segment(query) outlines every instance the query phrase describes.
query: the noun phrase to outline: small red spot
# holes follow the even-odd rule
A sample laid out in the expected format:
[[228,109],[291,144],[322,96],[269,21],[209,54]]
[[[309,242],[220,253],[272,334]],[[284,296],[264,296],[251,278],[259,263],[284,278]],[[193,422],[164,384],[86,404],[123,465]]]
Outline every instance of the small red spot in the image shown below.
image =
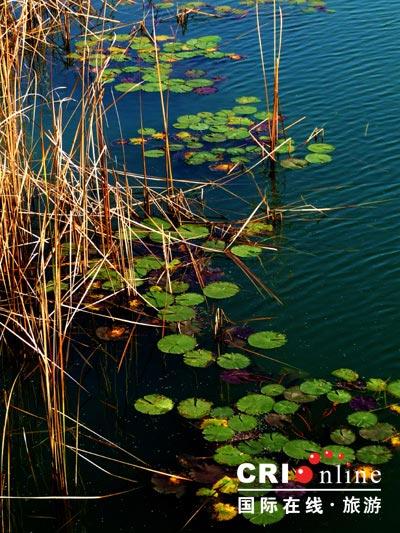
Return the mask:
[[341,460],[343,460],[345,456],[343,452],[342,454],[341,451],[338,455],[338,459]]
[[311,453],[308,459],[311,464],[315,465],[320,463],[320,454],[316,452],[312,453]]
[[350,468],[352,465],[352,463],[350,462],[348,462],[344,465],[348,468]]
[[329,459],[331,459],[333,456],[333,452],[330,450],[325,450],[324,452],[324,456]]
[[295,478],[299,483],[306,484],[310,482],[313,478],[313,471],[307,466],[301,466],[296,469],[295,474]]

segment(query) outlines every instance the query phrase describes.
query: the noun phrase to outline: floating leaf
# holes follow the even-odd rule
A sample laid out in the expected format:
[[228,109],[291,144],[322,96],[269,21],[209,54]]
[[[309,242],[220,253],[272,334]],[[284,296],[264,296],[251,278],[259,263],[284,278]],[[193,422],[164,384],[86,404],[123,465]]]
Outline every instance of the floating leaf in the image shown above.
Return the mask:
[[166,413],[172,410],[174,406],[174,402],[169,398],[165,396],[158,394],[151,394],[138,399],[134,404],[135,409],[140,412],[144,414],[153,415],[161,415]]
[[254,416],[243,414],[232,416],[232,417],[228,419],[228,426],[236,432],[241,432],[250,431],[254,429],[257,425],[257,420]]
[[223,282],[215,282],[211,283],[204,287],[203,292],[206,297],[213,299],[223,299],[232,297],[236,295],[239,291],[239,286],[234,283],[230,282]]
[[251,245],[236,245],[231,248],[230,251],[235,255],[242,258],[251,258],[259,256],[262,252],[262,248],[257,246]]
[[253,334],[249,336],[248,341],[249,345],[257,348],[266,349],[271,349],[280,347],[284,345],[287,341],[286,336],[281,333],[273,331],[261,331]]
[[164,337],[158,341],[157,346],[160,351],[164,353],[173,354],[182,354],[189,351],[193,350],[196,345],[196,339],[188,335],[182,334],[172,334]]
[[221,447],[217,448],[216,452],[214,455],[214,459],[217,463],[232,466],[237,466],[245,462],[251,461],[251,456],[248,454],[242,452],[233,446],[231,445],[226,445]]
[[346,391],[342,390],[333,390],[335,391],[331,391],[327,394],[327,398],[332,402],[336,404],[347,403],[351,401],[352,397],[350,393]]
[[232,110],[235,114],[242,115],[251,115],[257,112],[257,107],[248,105],[238,105],[240,106],[235,106]]
[[274,401],[271,397],[260,394],[248,394],[240,399],[237,403],[237,408],[242,411],[248,414],[257,415],[266,413],[270,411],[273,407]]
[[225,353],[217,358],[217,365],[225,369],[241,369],[245,368],[250,365],[250,359],[246,356],[242,354],[238,353]]
[[175,301],[177,305],[191,306],[198,305],[204,302],[204,298],[201,294],[195,293],[187,293],[176,296]]
[[359,377],[358,373],[357,373],[353,370],[345,368],[342,368],[332,371],[332,375],[338,378],[349,382],[353,382],[357,380]]
[[247,440],[238,444],[238,449],[243,452],[248,454],[251,455],[259,456],[263,451],[263,446],[259,441],[255,439],[250,439],[252,440]]
[[211,416],[218,418],[228,418],[232,416],[234,412],[233,409],[227,406],[222,406],[224,407],[217,407],[213,408],[211,412]]
[[286,389],[283,394],[286,399],[292,401],[299,403],[308,403],[316,400],[318,396],[314,396],[309,394],[304,393],[298,386],[297,386]]
[[353,443],[356,439],[356,436],[352,430],[345,428],[341,428],[335,430],[330,434],[331,440],[337,444],[342,445],[349,445]]
[[272,453],[281,451],[285,445],[289,440],[287,437],[277,432],[272,433],[268,433],[262,434],[258,440],[263,446],[265,450]]
[[383,441],[388,439],[396,433],[396,429],[392,425],[388,423],[378,423],[371,427],[365,428],[360,430],[360,436],[366,439],[374,441]]
[[366,446],[358,450],[356,454],[357,460],[363,463],[368,463],[376,465],[385,463],[389,461],[392,457],[391,451],[387,448],[383,446],[377,445],[373,445],[371,446]]
[[254,103],[258,103],[261,101],[258,97],[252,96],[244,96],[236,98],[236,102],[242,105],[244,105]]
[[367,390],[370,390],[374,392],[382,392],[386,390],[387,386],[387,382],[382,379],[376,378],[372,378],[367,381],[366,386]]
[[299,404],[288,400],[281,400],[283,401],[276,402],[274,405],[273,409],[276,413],[281,414],[293,414],[300,408]]
[[158,317],[162,320],[169,322],[181,322],[191,320],[196,316],[194,309],[190,307],[178,305],[172,305],[168,307],[159,311]]
[[332,161],[332,157],[330,155],[323,153],[310,153],[305,156],[305,158],[309,163],[316,164],[324,164],[328,163]]
[[314,452],[320,453],[321,449],[319,445],[311,441],[301,439],[298,439],[287,442],[283,448],[284,453],[290,457],[297,459],[308,459],[309,455]]
[[217,425],[211,425],[206,427],[203,431],[203,436],[207,441],[214,442],[224,442],[229,440],[234,436],[234,431],[228,427],[221,426]]
[[212,352],[207,350],[199,349],[200,350],[190,351],[185,353],[183,359],[185,364],[193,367],[204,368],[210,365],[213,361],[213,356]]
[[[329,465],[342,465],[348,462],[353,462],[355,458],[354,451],[350,448],[345,446],[329,445],[321,449],[320,453],[321,457],[321,463]],[[332,452],[332,457],[327,457],[324,452]]]
[[232,478],[228,476],[225,476],[219,480],[214,484],[212,488],[215,490],[220,492],[224,494],[234,494],[238,492],[239,480],[235,478]]
[[347,421],[352,425],[362,428],[368,428],[374,426],[378,421],[378,417],[374,413],[367,411],[358,411],[351,414],[347,417]]
[[177,407],[178,411],[183,418],[194,419],[200,419],[206,416],[210,413],[212,406],[212,402],[203,399],[197,398],[190,398],[180,402]]
[[256,500],[254,504],[254,513],[244,512],[242,514],[245,518],[249,520],[252,524],[261,526],[265,526],[276,523],[283,519],[286,515],[285,511],[282,505],[279,503],[276,504],[276,508],[271,512],[261,511],[261,504],[259,500]]
[[143,296],[143,298],[147,304],[151,305],[159,309],[170,305],[174,302],[174,298],[172,295],[161,290],[162,291],[150,290],[151,291],[147,291]]
[[284,392],[285,388],[285,387],[279,384],[269,384],[262,387],[261,390],[262,393],[268,396],[272,396],[272,397],[280,395]]
[[312,380],[308,380],[304,382],[300,385],[300,390],[306,394],[318,396],[323,394],[327,394],[332,388],[332,384],[327,381],[320,379],[314,379]]
[[186,240],[190,240],[208,237],[209,231],[207,227],[202,225],[192,224],[184,224],[176,229],[177,231],[182,238]]
[[308,162],[304,159],[292,158],[287,158],[280,161],[280,164],[283,168],[293,170],[300,170],[308,166]]
[[218,521],[227,521],[231,520],[237,516],[238,512],[237,508],[231,504],[219,502],[213,505],[213,517]]
[[309,144],[307,147],[309,151],[316,153],[327,153],[331,152],[335,150],[335,148],[333,145],[325,143],[312,143],[314,144]]
[[162,150],[158,149],[154,149],[152,150],[146,150],[144,153],[145,156],[149,158],[156,158],[163,157],[165,156],[165,152]]
[[389,383],[387,387],[387,391],[394,396],[398,398],[400,398],[400,380],[396,380],[396,381]]
[[184,293],[189,289],[190,285],[186,282],[178,280],[175,280],[166,286],[167,290],[173,294],[179,294]]

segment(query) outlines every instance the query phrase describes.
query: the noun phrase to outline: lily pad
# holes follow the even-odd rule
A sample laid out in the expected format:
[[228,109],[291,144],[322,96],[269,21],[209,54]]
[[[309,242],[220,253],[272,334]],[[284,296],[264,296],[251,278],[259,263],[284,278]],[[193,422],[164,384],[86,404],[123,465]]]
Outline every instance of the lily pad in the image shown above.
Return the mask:
[[362,428],[366,428],[373,427],[378,421],[378,417],[374,413],[367,411],[358,411],[347,416],[347,420],[351,425]]
[[328,163],[332,161],[332,157],[330,155],[323,153],[310,153],[305,156],[305,158],[309,163],[314,164],[324,164]]
[[287,158],[280,161],[281,168],[282,167],[291,170],[300,170],[308,166],[308,162],[304,159],[292,158]]
[[211,283],[204,287],[203,292],[206,297],[213,299],[223,299],[232,297],[236,295],[240,290],[239,286],[234,283],[230,282],[224,282],[218,281],[220,282],[215,282]]
[[245,105],[253,103],[258,103],[261,101],[258,97],[252,96],[244,96],[236,98],[236,101],[238,104]]
[[224,464],[230,466],[237,466],[245,462],[251,461],[251,455],[242,452],[233,446],[231,445],[226,445],[221,447],[217,448],[216,452],[213,457],[216,462],[220,464]]
[[210,413],[212,406],[212,402],[203,399],[197,398],[190,398],[180,402],[177,407],[179,414],[185,418],[192,419],[200,419],[206,416]]
[[213,361],[213,356],[212,352],[204,349],[200,349],[198,350],[190,351],[185,353],[183,359],[185,364],[189,366],[200,368],[204,368],[210,365]]
[[356,381],[359,377],[358,373],[351,369],[345,368],[341,368],[333,371],[332,370],[332,375],[336,377],[345,381],[352,382]]
[[387,388],[387,392],[388,392],[392,395],[398,398],[400,398],[400,380],[396,380],[388,384]]
[[274,404],[274,400],[270,397],[262,394],[249,394],[238,400],[237,404],[237,408],[241,411],[245,412],[246,414],[257,415],[263,414],[269,412],[272,408]]
[[[348,462],[353,462],[355,458],[355,452],[350,448],[345,446],[333,445],[329,445],[321,449],[321,463],[329,465],[342,465]],[[332,452],[332,456],[326,456],[324,452]]]
[[259,500],[255,500],[254,507],[254,513],[243,512],[243,517],[249,520],[253,524],[259,526],[265,526],[276,523],[282,520],[286,515],[285,511],[282,505],[279,503],[276,504],[276,508],[271,512],[261,511],[261,504]]
[[184,224],[176,229],[177,231],[182,238],[186,240],[190,240],[203,238],[208,237],[209,231],[207,227],[202,225],[192,224]]
[[316,400],[317,396],[312,395],[304,393],[298,386],[297,386],[286,389],[283,394],[286,399],[294,402],[301,403],[308,403]]
[[385,380],[378,378],[371,378],[367,381],[366,386],[367,390],[370,390],[374,392],[382,392],[386,390],[387,388],[387,383]]
[[231,428],[222,426],[214,425],[210,425],[203,430],[203,436],[207,441],[216,442],[224,442],[230,440],[234,436],[234,432]]
[[151,290],[146,292],[143,296],[143,298],[146,302],[148,304],[159,309],[171,305],[174,301],[174,297],[170,294],[163,291],[154,291]]
[[283,448],[284,453],[290,457],[297,459],[307,459],[311,453],[320,453],[321,449],[319,445],[311,441],[300,439],[296,439],[286,443]]
[[204,302],[204,298],[201,294],[195,293],[187,293],[176,296],[175,301],[177,305],[191,306],[198,305]]
[[225,369],[241,369],[245,368],[250,365],[250,359],[246,356],[242,354],[238,353],[227,353],[220,355],[217,359],[217,365]]
[[327,153],[332,152],[335,150],[335,146],[325,143],[312,143],[314,144],[310,144],[307,146],[308,150],[314,153]]
[[228,418],[232,416],[233,416],[234,412],[232,408],[227,406],[223,406],[221,407],[217,407],[213,408],[211,412],[211,416],[218,418]]
[[156,158],[163,157],[165,156],[165,152],[162,150],[156,149],[152,149],[154,150],[146,150],[144,153],[145,156],[149,158]]
[[166,289],[173,294],[180,294],[184,293],[189,289],[190,285],[186,282],[179,280],[174,280],[169,284],[167,285]]
[[365,428],[360,430],[360,436],[366,439],[374,441],[383,441],[388,439],[396,433],[396,429],[392,425],[388,423],[378,423],[371,427]]
[[327,394],[332,389],[332,385],[330,382],[320,379],[314,379],[312,380],[308,380],[304,382],[300,385],[300,390],[306,394],[318,396],[323,394]]
[[268,396],[272,396],[273,397],[281,395],[285,390],[285,387],[279,384],[269,384],[262,387],[261,390],[262,393]]
[[345,428],[341,428],[334,430],[330,435],[331,440],[337,444],[340,445],[350,445],[354,443],[356,439],[356,436],[352,430]]
[[272,453],[276,452],[280,452],[289,440],[287,437],[277,432],[271,433],[265,433],[260,436],[258,440],[262,445],[265,450]]
[[260,332],[254,333],[248,337],[248,342],[250,346],[263,349],[271,349],[278,348],[282,346],[287,342],[286,335],[278,332],[272,331],[262,331]]
[[384,446],[376,445],[366,446],[358,450],[356,454],[357,460],[363,463],[368,463],[376,465],[379,464],[383,464],[387,462],[392,458],[392,454],[390,450]]
[[166,413],[172,410],[174,406],[174,402],[169,398],[165,396],[158,394],[151,394],[138,399],[134,404],[135,409],[140,412],[144,414],[153,415],[161,415]]
[[352,396],[349,392],[342,390],[333,390],[335,391],[331,391],[327,394],[327,398],[332,402],[336,404],[339,404],[351,402]]
[[241,432],[250,431],[257,427],[257,419],[253,416],[245,414],[239,414],[232,417],[228,419],[228,426],[236,432]]
[[262,252],[262,248],[252,245],[237,245],[235,246],[234,246],[230,249],[233,254],[239,257],[244,258],[251,258],[259,256]]
[[276,413],[281,414],[293,414],[300,408],[299,404],[288,400],[281,400],[283,401],[276,402],[273,407],[273,409]]
[[257,107],[248,105],[238,105],[240,106],[235,106],[232,110],[235,114],[240,115],[251,115],[257,112]]
[[158,341],[157,346],[160,351],[164,353],[173,354],[182,354],[186,352],[192,351],[195,347],[197,342],[195,338],[188,335],[182,334],[172,334],[164,337]]

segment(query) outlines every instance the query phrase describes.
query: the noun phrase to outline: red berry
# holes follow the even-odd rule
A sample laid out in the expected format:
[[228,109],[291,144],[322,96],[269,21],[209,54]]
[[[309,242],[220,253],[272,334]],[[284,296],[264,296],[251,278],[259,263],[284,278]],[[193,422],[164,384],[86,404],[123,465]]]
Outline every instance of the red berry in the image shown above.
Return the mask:
[[313,471],[307,466],[301,466],[296,469],[295,474],[295,478],[299,483],[306,484],[310,482],[313,478]]
[[343,455],[345,454],[340,452],[338,455],[338,458],[339,460],[343,460],[345,456]]
[[333,452],[330,450],[325,450],[324,452],[324,456],[329,459],[331,459],[333,456]]
[[316,452],[312,452],[314,453],[311,453],[308,459],[311,464],[315,465],[320,463],[320,454]]

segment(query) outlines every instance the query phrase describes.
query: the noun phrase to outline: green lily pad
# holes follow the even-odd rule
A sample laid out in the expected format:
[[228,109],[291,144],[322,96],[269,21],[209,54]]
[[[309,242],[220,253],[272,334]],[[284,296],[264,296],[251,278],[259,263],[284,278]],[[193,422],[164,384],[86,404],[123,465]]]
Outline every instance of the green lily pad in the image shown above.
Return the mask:
[[237,466],[245,462],[251,461],[251,456],[248,454],[242,452],[238,449],[231,445],[226,445],[221,447],[217,448],[216,452],[213,457],[217,463],[226,465],[231,466]]
[[241,414],[230,417],[228,420],[228,426],[236,432],[241,432],[250,431],[257,427],[257,419],[253,416],[245,414]]
[[248,338],[248,342],[250,346],[263,349],[271,349],[278,348],[282,346],[287,342],[286,335],[278,332],[272,331],[262,331],[255,333],[251,334]]
[[209,231],[207,227],[202,225],[192,224],[184,224],[177,228],[177,231],[182,238],[186,240],[190,240],[203,238],[208,237]]
[[211,425],[204,428],[203,432],[203,436],[207,441],[214,442],[224,442],[230,440],[234,435],[234,431],[228,427],[221,426],[215,425]]
[[172,410],[174,406],[174,402],[169,398],[165,396],[158,394],[151,394],[138,399],[134,404],[135,409],[140,412],[144,414],[153,415],[161,415],[166,413]]
[[398,398],[400,398],[400,380],[397,380],[392,382],[387,385],[387,392],[388,392],[392,395]]
[[279,503],[276,504],[276,508],[271,513],[269,512],[261,511],[261,504],[259,500],[255,500],[254,507],[254,513],[243,512],[242,514],[244,518],[248,519],[250,523],[254,525],[261,526],[265,526],[276,523],[282,520],[286,515],[285,511],[282,505]]
[[[355,452],[350,448],[345,446],[333,445],[329,445],[321,449],[321,463],[329,465],[340,465],[345,464],[348,462],[353,462],[355,458]],[[325,457],[325,451],[329,451],[333,454],[331,458]],[[338,454],[343,454],[342,458],[340,459]]]
[[197,342],[195,338],[188,335],[182,334],[172,334],[164,337],[158,341],[157,346],[160,351],[164,353],[171,354],[182,354],[186,352],[192,351],[195,347]]
[[211,410],[212,406],[212,402],[203,399],[197,398],[190,398],[180,402],[177,407],[179,414],[185,418],[192,419],[199,419],[203,418],[209,414]]
[[314,164],[324,164],[328,163],[332,161],[332,157],[330,155],[323,153],[310,153],[305,156],[305,158],[309,163]]
[[246,356],[242,354],[238,353],[227,353],[220,355],[217,359],[217,365],[225,369],[241,369],[245,368],[250,365],[250,359]]
[[265,394],[265,395],[274,397],[280,395],[285,391],[285,387],[279,384],[270,384],[263,386],[261,389],[261,393]]
[[346,368],[341,368],[333,371],[332,370],[332,375],[336,377],[345,381],[352,382],[356,381],[359,377],[358,373],[353,370]]
[[250,455],[254,455],[259,456],[263,451],[263,446],[259,441],[255,439],[251,439],[240,443],[238,445],[238,449],[241,451]]
[[374,413],[367,411],[358,411],[347,416],[347,420],[351,425],[362,428],[368,428],[374,426],[378,421],[378,417]]
[[360,430],[360,436],[366,439],[374,441],[383,441],[388,439],[396,433],[396,429],[392,425],[388,423],[378,423],[373,426],[366,428]]
[[235,106],[232,110],[235,114],[240,115],[251,115],[257,112],[257,107],[248,105],[238,105],[240,106]]
[[298,386],[294,386],[285,390],[283,394],[286,399],[294,402],[301,403],[308,403],[316,400],[317,396],[312,395],[304,393]]
[[285,445],[289,440],[287,437],[277,432],[271,433],[265,433],[260,436],[258,440],[262,445],[265,450],[271,453],[278,452],[282,451],[282,450]]
[[218,281],[220,282],[215,282],[211,283],[204,287],[203,292],[206,297],[213,299],[223,299],[232,297],[236,295],[240,290],[239,286],[234,283],[230,282],[224,282]]
[[291,170],[300,170],[308,166],[308,162],[304,159],[292,158],[287,158],[280,161],[281,168],[282,167]]
[[332,402],[336,404],[339,404],[351,402],[352,396],[349,392],[342,390],[333,390],[335,391],[331,391],[327,394],[327,398]]
[[149,158],[155,158],[164,157],[165,155],[165,154],[164,150],[157,149],[153,149],[151,150],[146,150],[144,153],[145,156]]
[[392,458],[392,454],[390,450],[384,446],[376,445],[366,446],[358,450],[356,454],[357,460],[363,463],[368,463],[376,465],[383,464],[387,462]]
[[141,85],[137,84],[139,83],[123,82],[125,83],[120,83],[115,85],[114,88],[117,92],[126,93],[131,92],[135,92],[141,89]]
[[314,144],[310,144],[307,146],[308,150],[314,153],[327,153],[332,152],[335,150],[335,146],[325,143],[312,143]]
[[367,390],[370,390],[374,392],[382,392],[386,390],[387,388],[387,383],[385,380],[378,378],[371,378],[367,381],[366,386]]
[[234,246],[230,249],[233,254],[239,257],[244,258],[251,258],[259,256],[262,252],[262,248],[252,245],[237,245],[235,246]]
[[185,353],[183,357],[184,363],[189,366],[200,368],[204,368],[210,365],[213,361],[213,356],[212,352],[204,349],[200,349],[198,350],[190,351]]
[[234,412],[232,408],[227,406],[223,406],[221,407],[217,407],[213,408],[211,412],[211,416],[218,418],[228,418],[232,416],[233,416]]
[[330,435],[331,440],[337,444],[340,445],[350,445],[354,443],[356,439],[356,436],[352,430],[345,428],[341,428],[334,430]]
[[168,307],[159,311],[158,317],[162,320],[169,322],[181,322],[191,320],[195,317],[196,314],[193,308],[185,306],[177,305],[172,305]]
[[283,452],[288,456],[297,459],[308,459],[309,455],[314,452],[320,453],[321,449],[319,445],[311,441],[300,439],[296,439],[286,443],[283,448]]
[[320,379],[314,379],[312,380],[308,380],[304,382],[300,385],[300,390],[306,394],[320,396],[318,395],[327,394],[332,389],[332,385],[330,382]]
[[151,305],[159,309],[173,304],[174,298],[172,295],[163,291],[150,291],[152,290],[146,292],[143,296],[143,298],[147,304]]
[[180,294],[184,293],[188,290],[190,286],[189,283],[183,281],[177,280],[172,280],[171,283],[166,286],[166,289],[173,294]]
[[189,306],[199,305],[205,301],[204,297],[200,294],[196,293],[187,293],[176,296],[175,300],[176,304],[180,305]]
[[272,408],[274,404],[274,400],[270,397],[262,394],[249,394],[238,400],[237,404],[237,408],[247,414],[256,415],[263,414],[269,412]]
[[283,401],[276,402],[273,407],[273,409],[276,413],[281,414],[293,414],[300,408],[299,404],[288,400],[281,400]]
[[253,103],[258,103],[261,101],[258,97],[252,96],[244,96],[236,98],[236,101],[238,104],[245,105]]

